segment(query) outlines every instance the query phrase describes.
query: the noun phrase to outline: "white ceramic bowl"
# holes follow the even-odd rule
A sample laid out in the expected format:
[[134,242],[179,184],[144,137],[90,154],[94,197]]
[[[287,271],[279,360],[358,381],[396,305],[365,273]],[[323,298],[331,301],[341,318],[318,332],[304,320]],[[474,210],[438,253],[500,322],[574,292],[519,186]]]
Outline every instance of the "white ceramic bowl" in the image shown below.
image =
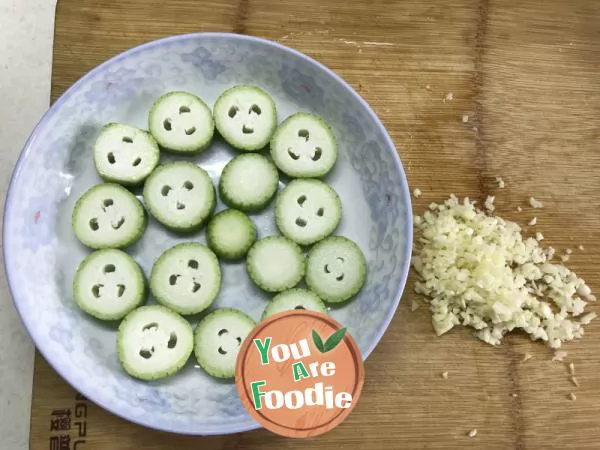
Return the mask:
[[[66,381],[88,398],[113,413],[144,426],[180,433],[202,435],[241,432],[259,427],[244,410],[233,383],[218,382],[205,374],[192,359],[180,373],[162,382],[141,382],[128,377],[120,366],[115,349],[115,327],[97,322],[79,311],[72,299],[71,284],[77,264],[89,253],[72,235],[70,219],[75,200],[89,187],[100,182],[91,159],[94,140],[103,124],[115,121],[145,128],[150,105],[160,94],[172,90],[186,90],[201,96],[211,107],[220,93],[234,84],[249,83],[263,87],[276,101],[280,120],[299,110],[321,114],[331,123],[341,148],[336,166],[326,179],[340,194],[344,208],[343,220],[336,233],[353,239],[362,247],[369,264],[368,282],[358,297],[345,307],[330,311],[333,317],[349,328],[365,359],[379,342],[396,309],[407,278],[412,240],[411,198],[397,151],[380,121],[362,98],[332,71],[301,53],[263,39],[232,34],[206,33],[177,36],[149,43],[122,53],[93,70],[71,87],[44,116],[26,144],[13,173],[4,214],[4,255],[9,284],[17,308],[39,351]],[[215,306],[238,307],[258,321],[268,297],[253,287],[242,264],[223,264],[224,285]],[[172,235],[151,219],[146,234],[129,251],[148,274],[156,258],[173,244],[191,239],[205,242],[203,231],[191,238]],[[236,153],[218,138],[209,149],[194,160],[208,171],[216,185],[224,164]],[[271,207],[267,212],[253,216],[261,237],[276,233]]]

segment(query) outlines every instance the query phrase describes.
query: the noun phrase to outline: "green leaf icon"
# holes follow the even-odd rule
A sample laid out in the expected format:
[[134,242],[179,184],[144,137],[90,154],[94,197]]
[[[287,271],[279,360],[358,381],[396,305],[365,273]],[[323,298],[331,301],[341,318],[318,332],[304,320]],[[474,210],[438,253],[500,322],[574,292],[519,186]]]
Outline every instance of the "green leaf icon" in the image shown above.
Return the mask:
[[334,349],[342,340],[343,339],[347,329],[345,327],[339,330],[338,330],[331,335],[327,340],[324,345],[324,349],[323,353],[329,352],[330,351]]
[[347,329],[345,326],[344,328],[338,330],[331,335],[323,345],[322,337],[315,331],[317,330],[312,330],[312,335],[314,343],[318,350],[322,353],[326,353],[334,349],[343,339]]
[[312,330],[312,333],[313,341],[318,350],[322,353],[324,353],[324,345],[322,340],[318,333],[317,334],[316,330]]

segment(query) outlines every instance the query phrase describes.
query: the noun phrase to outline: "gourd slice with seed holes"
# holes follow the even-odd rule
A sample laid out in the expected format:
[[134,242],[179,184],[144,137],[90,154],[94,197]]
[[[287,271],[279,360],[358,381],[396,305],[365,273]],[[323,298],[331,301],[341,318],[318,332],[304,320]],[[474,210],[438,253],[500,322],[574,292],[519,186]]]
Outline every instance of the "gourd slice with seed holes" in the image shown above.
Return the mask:
[[231,88],[222,93],[215,103],[213,110],[217,130],[229,145],[242,151],[258,151],[267,146],[277,125],[277,117],[275,103],[267,93],[258,87],[249,85],[239,85]]
[[174,374],[185,365],[193,351],[194,343],[193,329],[188,321],[169,309],[159,305],[142,306],[128,314],[119,326],[117,338],[117,348],[119,360],[127,373],[133,377],[143,380],[153,380],[162,379]]
[[145,231],[147,220],[146,214],[140,201],[129,191],[120,185],[112,183],[105,183],[91,187],[76,201],[72,215],[72,225],[74,233],[78,240],[87,246],[94,249],[113,248],[122,248],[133,244],[139,240]]
[[163,95],[157,99],[153,105],[149,114],[149,130],[158,143],[163,149],[174,153],[185,154],[198,154],[207,148],[211,142],[214,134],[214,122],[211,110],[202,99],[190,93],[179,91],[174,91]]
[[214,210],[216,203],[215,189],[207,172],[193,163],[185,161],[179,161],[160,165],[146,180],[143,193],[145,203],[151,215],[160,223],[173,231],[186,232],[194,231],[202,227]]
[[202,244],[189,242],[178,244],[165,251],[158,259],[153,266],[150,277],[150,290],[158,302],[181,314],[187,315],[202,312],[211,305],[219,293],[221,286],[221,270],[216,255],[208,248]]
[[335,190],[325,183],[315,179],[296,179],[289,183],[277,196],[275,207],[275,213],[276,225],[282,234],[300,245],[310,245],[330,235],[337,228],[342,216],[342,205],[339,197]]
[[299,112],[288,117],[279,125],[272,138],[270,147],[271,155],[276,166],[285,174],[294,178],[318,178],[323,176],[331,170],[337,160],[337,143],[331,128],[321,116],[303,112]]
[[97,172],[104,180],[118,183],[129,186],[138,185],[146,179],[158,164],[160,151],[158,145],[149,132],[127,125],[112,123],[104,126],[95,143],[94,150],[94,162]]
[[305,258],[302,249],[294,242],[283,236],[269,236],[256,242],[248,253],[246,264],[248,274],[254,283],[260,288],[268,292],[280,292],[293,288],[301,281],[305,273]]
[[210,375],[217,378],[229,379],[235,376],[236,361],[241,345],[257,323],[241,311],[230,308],[221,308],[210,313],[201,320],[195,330],[194,352],[199,365]]
[[257,212],[262,210],[271,202],[277,191],[279,180],[279,175],[276,167],[265,157],[259,154],[243,154],[237,156],[227,163],[222,172],[219,184],[219,193],[223,202],[230,207],[245,212]]
[[293,310],[308,310],[323,313],[327,313],[327,308],[321,299],[314,293],[305,289],[296,288],[282,292],[274,297],[268,304],[263,312],[262,319],[265,319],[275,314],[286,311]]
[[331,236],[316,244],[308,253],[307,260],[306,282],[310,290],[316,293],[320,298],[329,303],[341,303],[349,300],[357,294],[365,283],[367,274],[367,266],[365,257],[359,246],[351,240],[341,236]]
[[146,301],[146,283],[142,269],[131,257],[121,250],[113,249],[105,249],[96,251],[87,256],[80,264],[76,272],[73,283],[73,292],[75,301],[82,310],[100,320],[120,320],[131,311]]

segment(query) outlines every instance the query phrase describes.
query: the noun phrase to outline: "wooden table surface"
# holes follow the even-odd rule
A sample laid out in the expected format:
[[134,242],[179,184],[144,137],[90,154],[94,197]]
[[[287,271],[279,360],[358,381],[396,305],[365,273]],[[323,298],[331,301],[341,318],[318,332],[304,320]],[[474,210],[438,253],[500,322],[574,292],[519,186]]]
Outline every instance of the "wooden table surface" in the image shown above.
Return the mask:
[[[534,211],[546,243],[559,249],[574,248],[569,265],[595,289],[600,289],[600,28],[600,2],[592,0],[459,0],[451,1],[263,0],[58,0],[52,86],[53,100],[92,67],[131,47],[166,35],[203,31],[226,31],[249,34],[278,41],[314,57],[341,75],[368,101],[389,131],[399,151],[411,186],[420,188],[424,195],[414,202],[415,213],[453,193],[481,199],[495,194],[498,214],[525,224],[535,215],[526,201],[531,194],[542,201],[546,208]],[[284,439],[263,430],[226,437],[190,438],[155,432],[127,423],[91,405],[87,407],[86,443],[78,449],[271,449],[294,448],[335,449],[345,446],[355,449],[596,449],[600,448],[600,428],[596,423],[600,408],[600,321],[587,326],[585,339],[566,345],[567,361],[575,362],[580,388],[570,385],[566,365],[550,361],[552,351],[524,336],[511,336],[497,349],[473,339],[469,330],[457,330],[439,339],[434,335],[426,308],[411,312],[413,274],[398,311],[379,346],[366,363],[366,382],[360,401],[348,420],[330,433],[309,441]],[[51,410],[76,404],[75,393],[38,357],[36,362],[31,449],[48,449]],[[507,187],[499,191],[495,176],[503,177]],[[526,351],[534,357],[525,363],[519,362]],[[479,431],[475,438],[465,436],[473,427]],[[439,375],[444,371],[450,372],[446,381]],[[577,401],[566,398],[575,391]],[[442,101],[451,92],[454,99]]]

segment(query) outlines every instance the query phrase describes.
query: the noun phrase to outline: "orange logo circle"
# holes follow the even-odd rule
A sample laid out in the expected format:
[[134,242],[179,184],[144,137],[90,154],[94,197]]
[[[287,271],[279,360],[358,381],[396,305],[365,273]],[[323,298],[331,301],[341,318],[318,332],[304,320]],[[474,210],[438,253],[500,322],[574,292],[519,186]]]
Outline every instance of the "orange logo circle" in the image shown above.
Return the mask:
[[237,390],[245,407],[253,418],[265,428],[277,434],[296,438],[317,436],[331,430],[346,419],[358,401],[364,381],[364,369],[360,351],[355,341],[338,322],[327,315],[305,310],[294,310],[275,314],[257,325],[244,341],[237,358],[236,375]]

